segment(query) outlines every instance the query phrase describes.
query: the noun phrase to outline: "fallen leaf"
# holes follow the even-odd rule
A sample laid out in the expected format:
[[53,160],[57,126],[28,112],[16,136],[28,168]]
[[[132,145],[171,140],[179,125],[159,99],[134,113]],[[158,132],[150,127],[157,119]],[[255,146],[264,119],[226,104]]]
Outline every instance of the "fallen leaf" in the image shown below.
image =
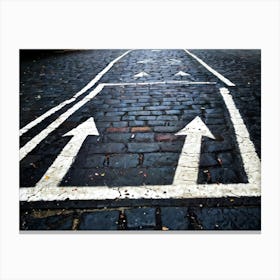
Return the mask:
[[217,160],[220,165],[222,165],[222,161],[219,157]]
[[50,178],[47,174],[45,177],[46,181],[47,180]]

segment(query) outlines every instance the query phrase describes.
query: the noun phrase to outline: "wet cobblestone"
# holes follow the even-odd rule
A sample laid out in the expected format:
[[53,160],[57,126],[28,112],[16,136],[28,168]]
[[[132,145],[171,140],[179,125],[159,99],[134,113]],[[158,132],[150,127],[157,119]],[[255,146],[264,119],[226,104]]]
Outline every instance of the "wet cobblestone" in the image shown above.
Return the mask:
[[[197,184],[220,184],[247,183],[248,179],[244,170],[241,156],[230,117],[219,90],[224,84],[182,50],[163,50],[156,52],[145,50],[134,50],[124,57],[107,73],[100,79],[101,83],[133,83],[166,81],[205,82],[216,82],[212,85],[174,85],[167,84],[107,86],[95,97],[79,109],[50,134],[29,154],[20,162],[20,187],[34,187],[70,139],[65,134],[90,117],[94,117],[99,136],[87,136],[72,165],[60,184],[62,186],[88,186],[92,187],[101,186],[111,187],[130,186],[168,185],[172,183],[180,155],[186,136],[174,135],[198,115],[215,136],[215,140],[203,136]],[[90,208],[86,210],[81,208],[69,209],[45,210],[21,211],[20,230],[27,230],[170,230],[261,230],[260,205],[235,205],[235,198],[232,198],[232,204],[222,207],[217,204],[210,207],[201,203],[190,206],[159,203],[155,206],[134,206],[128,203],[123,207]],[[32,60],[25,60],[22,51],[20,75],[20,123],[21,127],[64,100],[69,98],[86,85],[99,72],[114,59],[124,52],[120,50],[96,50],[94,51],[78,51],[41,57],[37,56]],[[260,50],[194,50],[193,53],[197,55],[212,67],[236,84],[230,91],[246,125],[259,157],[261,153],[261,120]],[[19,139],[22,147],[43,129],[73,105],[69,105],[32,129]],[[182,70],[190,75],[184,76],[174,75]],[[143,70],[148,76],[134,77]]]

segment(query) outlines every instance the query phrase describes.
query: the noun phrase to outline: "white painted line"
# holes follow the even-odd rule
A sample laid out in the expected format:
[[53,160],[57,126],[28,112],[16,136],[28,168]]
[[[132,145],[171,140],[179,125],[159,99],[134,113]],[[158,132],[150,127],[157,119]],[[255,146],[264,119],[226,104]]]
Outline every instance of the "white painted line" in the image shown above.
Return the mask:
[[106,186],[77,186],[61,187],[39,188],[40,189],[32,188],[20,188],[20,201],[55,201],[53,200],[61,201],[66,199],[73,200],[96,200],[119,199],[166,199],[170,198],[175,199],[198,198],[208,198],[231,197],[240,197],[244,196],[249,197],[260,197],[260,189],[258,184],[214,184],[188,185],[184,184],[182,185],[161,185],[139,186],[108,187]]
[[252,184],[256,184],[261,185],[261,163],[259,158],[255,150],[254,145],[250,139],[249,133],[237,108],[236,107],[232,97],[228,89],[226,88],[220,88],[220,92],[228,109],[235,132],[237,141],[242,159],[243,161],[244,169],[246,173],[248,178],[248,182]]
[[49,168],[36,185],[35,188],[41,188],[58,187],[60,183],[63,179],[66,174],[73,163],[84,141],[88,135],[100,135],[96,127],[93,117],[92,117],[64,135],[62,136],[73,136]]
[[96,84],[102,77],[105,74],[113,67],[113,65],[130,52],[132,51],[130,50],[129,50],[109,63],[103,70],[96,75],[94,79],[93,79],[84,87],[71,98],[67,100],[64,101],[58,105],[52,108],[33,121],[32,121],[22,128],[20,130],[20,137],[30,129],[38,124],[48,117],[62,108],[66,105],[71,103],[75,101],[77,97],[78,97],[84,93]]
[[139,78],[148,76],[150,75],[145,72],[143,71],[133,76],[136,78]]
[[173,84],[198,85],[214,85],[217,83],[215,82],[195,82],[185,81],[181,81],[169,80],[171,81],[167,81],[149,82],[145,82],[127,83],[105,83],[102,85],[107,86],[136,86],[153,85],[158,85]]
[[226,78],[211,67],[205,63],[205,62],[189,51],[185,49],[185,52],[191,56],[195,59],[209,71],[213,74],[219,79],[223,82],[228,86],[235,86],[235,84],[230,81],[230,80]]
[[99,84],[95,89],[74,105],[61,115],[53,122],[23,146],[20,150],[20,160],[21,160],[31,151],[45,138],[52,132],[56,129],[68,118],[80,108],[88,102],[98,94],[103,88],[103,84]]
[[180,71],[173,76],[189,76],[191,75],[187,73],[182,71]]
[[185,184],[188,185],[197,183],[198,174],[199,170],[199,165],[201,146],[201,141],[203,136],[206,136],[210,138],[215,139],[215,138],[208,128],[203,122],[198,116],[193,120],[181,130],[174,135],[184,135],[186,136],[184,144],[180,156],[173,181],[173,185],[181,185]]

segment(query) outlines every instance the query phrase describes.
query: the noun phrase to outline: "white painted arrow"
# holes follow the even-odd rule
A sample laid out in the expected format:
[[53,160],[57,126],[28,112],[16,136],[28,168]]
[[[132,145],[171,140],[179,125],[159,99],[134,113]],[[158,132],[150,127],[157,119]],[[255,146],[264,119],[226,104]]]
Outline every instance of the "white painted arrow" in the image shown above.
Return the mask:
[[148,76],[150,75],[145,72],[143,71],[133,76],[136,78],[139,78],[147,76]]
[[174,185],[178,185],[186,183],[191,184],[197,184],[197,181],[199,165],[201,145],[201,140],[202,136],[206,136],[210,138],[215,139],[215,138],[208,128],[203,122],[199,116],[193,119],[190,123],[181,130],[174,135],[185,135],[187,136],[181,153],[175,174],[173,182]]
[[35,188],[39,188],[58,187],[63,178],[66,174],[71,166],[82,145],[84,141],[88,135],[99,135],[98,131],[95,124],[93,116],[86,121],[67,133],[62,136],[73,136],[43,176],[40,180],[36,185]]
[[174,75],[177,76],[189,76],[191,75],[182,71],[179,71],[179,72]]

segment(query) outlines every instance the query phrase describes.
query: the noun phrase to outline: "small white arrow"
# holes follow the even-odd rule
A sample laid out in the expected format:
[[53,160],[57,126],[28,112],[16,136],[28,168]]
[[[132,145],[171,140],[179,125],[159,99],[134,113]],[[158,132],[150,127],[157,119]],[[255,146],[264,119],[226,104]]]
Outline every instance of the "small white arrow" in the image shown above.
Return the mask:
[[86,121],[78,126],[62,136],[73,136],[46,172],[40,180],[36,185],[35,188],[52,187],[58,187],[60,183],[64,177],[67,173],[80,149],[84,141],[88,135],[99,135],[98,131],[95,124],[93,116]]
[[150,75],[145,72],[143,71],[133,76],[136,78],[139,78],[147,76],[148,76]]
[[193,119],[190,123],[181,130],[174,135],[186,135],[186,137],[178,163],[175,174],[173,182],[174,185],[185,184],[185,183],[192,184],[196,184],[198,175],[199,163],[200,158],[201,140],[202,136],[206,136],[210,138],[215,139],[215,138],[208,128],[203,122],[199,116]]
[[179,71],[179,72],[174,75],[177,76],[189,76],[191,75],[182,71]]

